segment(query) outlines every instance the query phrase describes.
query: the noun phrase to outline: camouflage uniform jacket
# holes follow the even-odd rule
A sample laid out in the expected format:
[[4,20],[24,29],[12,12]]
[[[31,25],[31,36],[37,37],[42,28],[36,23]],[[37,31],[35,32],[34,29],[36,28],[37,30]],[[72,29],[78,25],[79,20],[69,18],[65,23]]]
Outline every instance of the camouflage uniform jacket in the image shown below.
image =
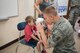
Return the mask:
[[53,47],[54,47],[53,53],[77,53],[75,48],[74,45],[75,44],[73,36],[74,31],[73,30],[71,25],[68,21],[68,20],[62,17],[61,16],[60,20],[55,23],[52,29],[52,34],[48,39],[49,44]]

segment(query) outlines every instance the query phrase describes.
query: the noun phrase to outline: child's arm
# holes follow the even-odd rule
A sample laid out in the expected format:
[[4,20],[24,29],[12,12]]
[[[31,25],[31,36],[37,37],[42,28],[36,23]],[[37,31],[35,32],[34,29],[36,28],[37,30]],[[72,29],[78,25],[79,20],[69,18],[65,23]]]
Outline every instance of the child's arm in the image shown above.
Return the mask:
[[33,33],[35,36],[36,34],[39,39],[40,40],[41,40],[40,33],[37,31],[33,31]]
[[36,40],[39,41],[39,39],[33,34],[32,33],[31,37]]

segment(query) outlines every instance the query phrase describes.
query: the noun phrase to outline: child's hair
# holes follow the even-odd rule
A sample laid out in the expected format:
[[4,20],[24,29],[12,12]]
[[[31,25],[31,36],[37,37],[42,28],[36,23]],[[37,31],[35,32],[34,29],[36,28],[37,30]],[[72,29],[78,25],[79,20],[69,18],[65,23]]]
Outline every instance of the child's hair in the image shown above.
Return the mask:
[[30,23],[33,19],[34,20],[32,16],[27,16],[25,19],[26,23]]

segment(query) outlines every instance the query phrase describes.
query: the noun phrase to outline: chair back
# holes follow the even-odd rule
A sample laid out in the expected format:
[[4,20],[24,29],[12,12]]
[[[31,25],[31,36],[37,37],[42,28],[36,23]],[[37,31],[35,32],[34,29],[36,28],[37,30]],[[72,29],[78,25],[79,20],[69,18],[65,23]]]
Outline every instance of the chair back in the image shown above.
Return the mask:
[[20,22],[19,24],[18,22],[17,28],[19,31],[24,30],[27,23],[25,22]]

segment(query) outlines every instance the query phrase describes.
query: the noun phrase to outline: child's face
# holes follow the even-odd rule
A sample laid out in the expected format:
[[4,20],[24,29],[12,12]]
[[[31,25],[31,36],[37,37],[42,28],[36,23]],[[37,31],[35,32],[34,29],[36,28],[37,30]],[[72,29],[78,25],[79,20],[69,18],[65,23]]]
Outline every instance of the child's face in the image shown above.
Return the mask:
[[31,19],[30,25],[33,26],[34,25],[34,21],[32,20]]

